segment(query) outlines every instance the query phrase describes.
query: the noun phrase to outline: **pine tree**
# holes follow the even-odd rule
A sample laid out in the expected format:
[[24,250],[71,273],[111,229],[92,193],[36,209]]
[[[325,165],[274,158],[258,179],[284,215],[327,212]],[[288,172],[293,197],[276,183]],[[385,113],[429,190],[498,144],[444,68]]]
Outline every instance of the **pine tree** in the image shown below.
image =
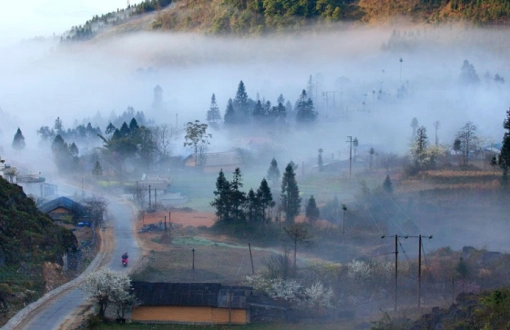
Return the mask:
[[216,100],[215,94],[213,92],[211,99],[211,103],[209,109],[207,113],[207,120],[209,124],[216,125],[220,120],[221,122],[221,116]]
[[59,116],[57,118],[54,123],[54,129],[57,135],[62,134],[62,133],[64,130],[63,123]]
[[503,169],[503,177],[504,181],[503,182],[506,186],[508,175],[508,168],[510,165],[510,108],[507,112],[507,116],[504,121],[503,124],[504,129],[506,130],[503,137],[503,142],[498,162],[500,167]]
[[100,160],[96,160],[96,162],[92,171],[92,173],[95,177],[96,175],[96,180],[98,180],[100,176],[104,175],[103,174],[103,170],[101,165],[99,161]]
[[227,105],[227,106],[224,117],[224,121],[225,125],[235,125],[237,122],[236,118],[236,114],[234,108],[232,99],[229,99]]
[[129,127],[126,122],[123,122],[120,129],[120,134],[122,138],[128,137],[130,135],[131,131]]
[[248,97],[245,86],[243,81],[241,80],[239,84],[237,89],[236,96],[233,102],[234,109],[237,117],[236,123],[245,123],[249,121],[249,120]]
[[315,221],[319,218],[320,214],[319,208],[317,206],[314,196],[312,195],[309,199],[306,208],[306,217],[310,222],[314,222]]
[[293,222],[295,217],[299,214],[301,203],[301,199],[299,196],[299,190],[295,176],[294,169],[291,163],[289,163],[286,168],[282,179],[281,194],[281,201],[283,209],[286,215],[286,222]]
[[312,123],[316,121],[317,117],[317,113],[314,108],[313,102],[308,96],[305,90],[303,90],[300,96],[296,106],[296,121],[299,123]]
[[257,120],[259,122],[263,121],[264,118],[265,120],[265,115],[264,110],[262,104],[260,100],[259,99],[256,103],[252,114],[256,121]]
[[24,136],[23,135],[19,127],[18,128],[14,136],[12,144],[12,148],[13,148],[19,152],[20,151],[25,148],[26,145]]
[[264,223],[265,222],[270,218],[268,215],[269,208],[275,207],[275,203],[269,186],[265,178],[261,182],[260,186],[257,191],[257,196],[260,203],[261,211]]
[[507,111],[507,116],[504,121],[503,124],[503,128],[506,130],[503,137],[500,160],[500,166],[510,166],[510,109],[508,110]]
[[139,128],[139,126],[136,119],[134,118],[132,118],[129,125],[129,129],[131,134],[135,134],[136,132]]
[[242,175],[240,169],[236,168],[233,174],[233,178],[230,185],[229,201],[232,207],[232,217],[234,221],[241,221],[245,220],[245,215],[243,211],[242,207],[245,202],[246,198],[246,194],[239,189],[243,187],[242,179]]
[[285,103],[285,99],[281,93],[277,99],[277,103],[281,104],[279,103],[283,104]]
[[277,162],[275,158],[273,158],[271,162],[270,166],[267,173],[267,179],[272,181],[274,186],[275,186],[280,178],[280,173]]
[[225,221],[227,222],[232,220],[231,215],[230,192],[230,183],[225,177],[223,170],[220,170],[216,183],[216,190],[213,192],[216,197],[210,204],[216,208],[216,214],[218,221]]
[[106,127],[105,134],[108,135],[113,134],[115,132],[116,128],[116,127],[110,122],[108,126]]
[[70,148],[59,133],[54,139],[51,146],[56,165],[62,171],[66,171],[72,168],[73,157],[69,149]]
[[262,220],[260,216],[260,209],[261,211],[260,201],[257,194],[255,194],[254,190],[250,189],[247,195],[245,211],[246,217],[247,222],[253,224],[260,220]]
[[284,107],[283,103],[279,102],[277,106],[271,108],[271,115],[277,124],[278,123],[284,123],[287,115],[287,111],[285,105]]

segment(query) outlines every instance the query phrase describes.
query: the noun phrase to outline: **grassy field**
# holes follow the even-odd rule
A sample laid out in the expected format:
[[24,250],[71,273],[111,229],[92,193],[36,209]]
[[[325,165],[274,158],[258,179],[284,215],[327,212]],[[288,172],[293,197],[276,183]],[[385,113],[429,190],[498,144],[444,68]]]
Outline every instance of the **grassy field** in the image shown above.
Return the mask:
[[[171,248],[161,250],[152,254],[141,272],[133,275],[134,280],[178,282],[238,282],[244,280],[245,276],[252,273],[248,245],[235,245],[194,238],[178,237]],[[254,267],[256,271],[261,271],[264,266],[264,259],[274,252],[268,250],[254,249],[252,251]],[[194,271],[192,270],[194,253]]]
[[[508,240],[504,237],[510,228],[505,220],[510,208],[506,202],[508,195],[494,183],[497,179],[492,170],[482,171],[439,171],[423,173],[413,178],[402,178],[400,173],[390,173],[394,186],[394,193],[387,205],[379,205],[373,192],[370,202],[379,206],[378,213],[373,213],[373,220],[383,225],[391,213],[392,220],[409,219],[419,227],[419,234],[433,234],[434,238],[423,243],[423,250],[427,253],[438,247],[449,246],[457,250],[466,245],[481,247],[483,243],[490,249],[497,245],[499,251],[505,250],[502,246]],[[314,194],[319,205],[336,196],[348,205],[347,230],[345,234],[338,227],[314,229],[314,244],[310,247],[298,246],[298,266],[304,270],[320,263],[340,264],[359,258],[369,260],[391,260],[393,248],[390,240],[381,240],[378,228],[372,228],[368,225],[358,226],[352,221],[367,217],[366,204],[358,205],[361,179],[373,190],[384,181],[386,171],[355,171],[351,180],[337,173],[317,173],[297,178],[303,197]],[[149,240],[150,255],[144,259],[144,266],[132,279],[145,281],[242,283],[246,275],[250,275],[252,271],[247,239],[242,237],[235,238],[224,236],[202,228],[181,228],[173,234],[173,243],[169,245],[158,244],[158,234],[146,234],[144,238]],[[212,193],[217,174],[211,174],[202,179],[192,176],[182,176],[175,179],[171,188],[191,197],[187,206],[200,211],[212,211],[209,203],[213,197]],[[252,241],[253,262],[256,274],[266,270],[265,259],[269,256],[283,251],[283,240],[277,239],[272,244]],[[342,324],[256,325],[227,327],[243,329],[353,329],[355,324]],[[203,329],[197,326],[126,325],[123,329]],[[404,239],[401,243],[410,264],[416,249],[414,241]],[[380,312],[379,306],[363,307],[372,317]],[[222,329],[228,326],[209,326],[208,329]],[[359,316],[358,323],[365,321],[365,316]],[[195,270],[192,269],[194,249]],[[115,324],[103,329],[115,329]],[[487,226],[487,219],[491,219],[491,226]],[[253,178],[249,179],[250,184],[257,181]],[[424,260],[425,269],[429,266]],[[251,186],[245,185],[245,191]]]

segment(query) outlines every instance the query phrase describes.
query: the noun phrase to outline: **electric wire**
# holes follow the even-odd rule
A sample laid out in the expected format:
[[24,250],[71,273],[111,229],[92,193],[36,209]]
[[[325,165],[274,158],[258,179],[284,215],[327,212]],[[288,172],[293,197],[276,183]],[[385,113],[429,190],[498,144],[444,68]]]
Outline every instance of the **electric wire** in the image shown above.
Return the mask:
[[369,188],[368,190],[370,194],[373,199],[379,205],[386,215],[388,220],[390,220],[401,233],[407,234],[393,219],[389,213],[386,209],[370,190]]
[[410,216],[400,207],[392,197],[391,194],[387,194],[388,198],[400,211],[406,218],[407,219],[411,220],[415,226],[419,229],[420,232],[422,232],[422,228],[417,224],[413,221],[412,221]]

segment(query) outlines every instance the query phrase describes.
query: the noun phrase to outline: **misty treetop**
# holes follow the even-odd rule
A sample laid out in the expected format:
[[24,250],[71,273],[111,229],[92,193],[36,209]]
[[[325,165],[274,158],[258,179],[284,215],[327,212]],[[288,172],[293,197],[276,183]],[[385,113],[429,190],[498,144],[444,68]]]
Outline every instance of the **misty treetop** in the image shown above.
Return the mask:
[[12,144],[12,147],[18,151],[19,151],[25,148],[26,145],[24,136],[23,136],[22,132],[19,127],[18,128],[14,136]]
[[[258,93],[256,102],[248,96],[244,82],[240,80],[235,97],[228,100],[223,117],[223,121],[226,127],[241,126],[251,124],[261,125],[269,127],[274,126],[280,128],[286,126],[289,122],[289,114],[294,113],[292,105],[289,101],[286,102],[284,97],[281,93],[276,101],[276,105],[272,105],[270,101],[264,98],[259,99]],[[315,122],[318,117],[318,113],[315,109],[312,99],[307,94],[304,89],[296,102],[295,111],[295,121],[301,124],[309,124]],[[217,124],[221,117],[219,113],[215,94],[212,95],[210,108],[207,112],[207,121],[217,129]]]
[[54,123],[53,127],[45,126],[41,126],[37,131],[37,133],[40,137],[43,142],[49,142],[54,140],[58,134],[62,139],[71,140],[83,143],[90,143],[91,139],[102,133],[101,129],[98,127],[93,127],[90,122],[85,125],[81,124],[71,129],[72,128],[65,129],[63,122],[58,116]]
[[281,194],[280,198],[283,212],[285,213],[285,221],[292,223],[294,219],[299,213],[301,205],[301,197],[299,197],[299,188],[295,176],[295,167],[293,163],[294,162],[290,162],[285,169],[282,180],[281,187]]

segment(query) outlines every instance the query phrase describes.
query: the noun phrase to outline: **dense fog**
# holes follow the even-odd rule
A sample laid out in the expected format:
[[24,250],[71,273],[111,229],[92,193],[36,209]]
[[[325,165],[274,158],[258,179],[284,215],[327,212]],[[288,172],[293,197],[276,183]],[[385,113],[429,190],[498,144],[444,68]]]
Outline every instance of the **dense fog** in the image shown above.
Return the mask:
[[[409,150],[413,118],[427,128],[430,141],[434,141],[434,122],[439,121],[438,142],[451,147],[456,134],[466,122],[471,121],[478,127],[478,136],[484,139],[485,145],[501,142],[503,134],[502,122],[510,103],[509,82],[495,79],[496,75],[505,80],[510,78],[508,58],[503,49],[508,43],[508,34],[499,30],[483,30],[463,26],[427,27],[410,25],[367,27],[340,25],[335,32],[314,32],[262,38],[226,38],[184,34],[141,33],[130,35],[107,35],[87,43],[63,44],[51,39],[25,41],[13,46],[1,46],[0,58],[1,156],[9,161],[16,157],[11,145],[16,129],[20,127],[25,137],[27,146],[22,157],[37,159],[30,171],[39,172],[51,169],[40,159],[51,161],[48,150],[41,147],[36,132],[39,127],[46,125],[52,127],[57,116],[62,119],[65,129],[90,122],[104,130],[112,114],[120,115],[129,106],[144,113],[155,124],[165,124],[182,128],[186,122],[196,120],[205,121],[213,92],[223,116],[229,98],[234,98],[239,82],[244,81],[249,98],[271,101],[274,106],[280,94],[293,105],[312,77],[315,95],[310,95],[319,114],[317,123],[310,127],[295,127],[293,115],[289,113],[287,134],[265,127],[256,127],[245,132],[246,137],[269,137],[283,146],[280,157],[282,164],[290,160],[300,163],[317,157],[317,150],[321,147],[326,155],[342,159],[349,158],[349,146],[346,142],[347,136],[358,137],[360,153],[372,147],[379,152],[406,154]],[[236,135],[221,126],[214,131],[209,151],[225,151],[235,147],[245,147]],[[465,59],[473,66],[480,81],[467,81],[460,76]],[[154,89],[158,84],[163,90],[161,107],[153,108]],[[172,154],[177,155],[186,153],[181,140],[173,141]],[[80,146],[82,153],[101,143],[99,138],[86,147]],[[258,160],[267,165],[274,154],[269,154]]]

